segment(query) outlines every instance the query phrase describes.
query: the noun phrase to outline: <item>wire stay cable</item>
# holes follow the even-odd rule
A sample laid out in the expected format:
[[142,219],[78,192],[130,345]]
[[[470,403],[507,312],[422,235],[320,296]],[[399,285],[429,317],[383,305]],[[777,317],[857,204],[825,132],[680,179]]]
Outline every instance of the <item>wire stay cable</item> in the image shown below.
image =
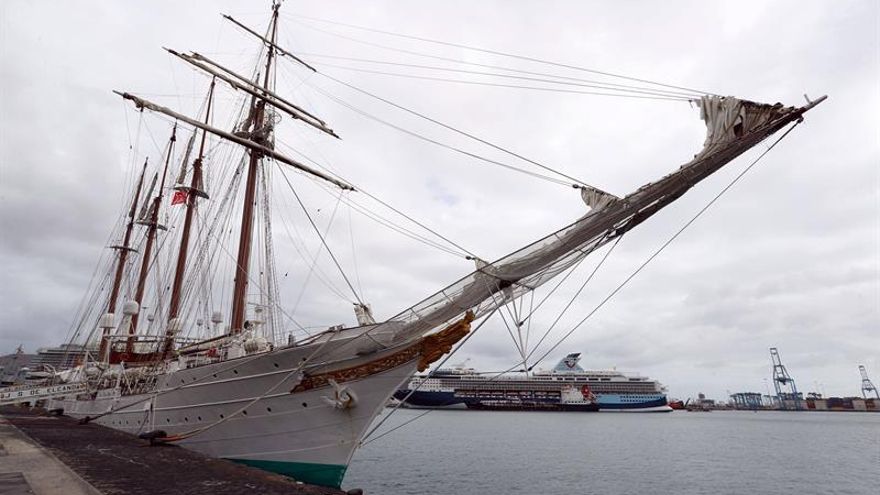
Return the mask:
[[[358,303],[362,305],[364,304],[354,286],[349,279],[341,265],[327,243],[325,238],[321,233],[307,209],[283,169],[280,169],[282,175],[303,211],[318,237],[342,276],[346,283],[349,287]],[[342,192],[340,191],[340,196]]]
[[[447,60],[443,57],[439,57],[454,64],[491,69],[529,76],[540,76],[540,78],[517,76],[512,75],[429,65],[370,59],[360,57],[342,56],[308,52],[303,52],[304,56],[326,59],[349,61],[388,66],[403,67],[469,74],[529,80],[537,80],[561,84],[572,82],[580,86],[624,92],[632,92],[652,94],[660,96],[677,96],[687,99],[700,98],[703,94],[655,88],[651,87],[630,85],[562,75],[514,68],[489,64],[478,63],[455,59]],[[427,55],[423,55],[427,58],[434,58]]]
[[578,184],[590,186],[585,181],[572,177],[527,157],[490,142],[471,133],[464,131],[426,115],[393,102],[383,97],[377,95],[327,74],[321,72],[321,75],[335,82],[365,95],[423,119],[462,135],[522,160],[535,165],[545,170],[552,172]]
[[[664,99],[676,99],[687,101],[695,99],[698,95],[683,93],[675,93],[649,88],[634,87],[622,88],[612,84],[596,81],[537,73],[540,77],[527,76],[481,71],[460,69],[433,65],[415,64],[351,57],[316,54],[309,54],[313,57],[396,67],[401,67],[443,72],[448,72],[469,75],[492,77],[558,85],[580,87],[627,93],[665,97]],[[316,64],[358,70],[359,68],[334,65],[328,62],[316,62]],[[396,73],[388,73],[388,75],[399,75]]]
[[765,156],[795,128],[799,125],[801,121],[797,121],[789,128],[722,189],[689,220],[615,288],[591,311],[565,334],[562,338],[535,361],[532,366],[536,365],[544,359],[574,332],[579,328],[632,280],[652,261],[660,254],[729,190],[737,183]]
[[358,72],[390,76],[411,79],[416,79],[463,84],[471,85],[530,90],[548,92],[602,96],[636,99],[677,101],[684,102],[692,101],[694,98],[664,95],[613,93],[606,92],[566,89],[549,87],[520,85],[458,79],[381,71],[319,62],[317,64],[327,67]]
[[446,144],[434,139],[404,128],[367,112],[318,87],[313,86],[314,89],[328,98],[342,106],[351,110],[367,118],[404,133],[416,138],[475,159],[550,182],[570,188],[569,182],[551,177],[517,167],[473,153],[451,145]]
[[463,44],[404,34],[346,23],[313,17],[293,14],[285,14],[291,17],[311,21],[346,27],[363,31],[376,33],[399,38],[452,47],[515,59],[600,75],[680,90],[706,95],[713,94],[706,91],[654,81],[646,79],[594,69],[517,54],[467,45]]

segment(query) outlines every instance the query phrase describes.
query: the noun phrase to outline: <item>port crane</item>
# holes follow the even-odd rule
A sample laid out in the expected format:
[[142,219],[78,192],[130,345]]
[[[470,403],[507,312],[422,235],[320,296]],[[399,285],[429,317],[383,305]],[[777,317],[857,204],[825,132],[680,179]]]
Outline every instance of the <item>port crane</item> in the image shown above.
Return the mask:
[[880,398],[880,392],[873,384],[869,378],[866,369],[864,365],[860,365],[858,366],[861,377],[861,391],[864,398],[868,398],[868,396],[872,391],[878,400]]
[[779,403],[781,409],[789,409],[786,399],[792,402],[794,411],[802,409],[799,395],[796,386],[795,381],[788,372],[786,368],[782,363],[777,348],[771,346],[770,351],[771,361],[773,366],[772,375],[775,389]]

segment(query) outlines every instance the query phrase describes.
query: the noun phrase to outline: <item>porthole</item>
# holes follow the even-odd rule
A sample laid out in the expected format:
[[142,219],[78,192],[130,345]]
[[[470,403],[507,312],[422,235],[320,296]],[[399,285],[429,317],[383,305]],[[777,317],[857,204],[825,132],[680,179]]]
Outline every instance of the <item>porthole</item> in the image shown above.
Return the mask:
[[225,417],[223,416],[225,415],[221,414],[218,416],[222,419]]
[[170,418],[166,418],[166,422],[169,423],[170,423]]
[[267,412],[271,413],[272,411],[271,407],[268,407],[266,408]]
[[303,402],[302,405],[303,407],[307,407],[309,405],[305,402]]
[[213,376],[213,378],[217,378],[217,374],[215,373],[211,376]]
[[245,411],[242,411],[242,414],[246,416],[248,414],[247,410],[243,410]]
[[188,422],[188,417],[186,417],[184,418],[185,422]]
[[201,416],[199,416],[197,417],[198,421],[201,421],[202,420]]
[[279,364],[277,363],[273,363],[274,367],[277,368],[279,367]]
[[233,372],[233,373],[237,375],[238,373],[238,371],[234,369]]

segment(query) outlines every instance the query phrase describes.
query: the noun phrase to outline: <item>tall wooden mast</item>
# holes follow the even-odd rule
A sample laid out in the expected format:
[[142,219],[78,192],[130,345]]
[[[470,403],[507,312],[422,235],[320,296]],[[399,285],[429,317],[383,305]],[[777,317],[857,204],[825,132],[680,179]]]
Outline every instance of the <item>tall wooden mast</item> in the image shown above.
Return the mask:
[[[207,131],[203,130],[197,159],[193,162],[193,169],[189,188],[178,188],[186,192],[186,208],[183,228],[175,271],[166,332],[166,339],[163,352],[164,357],[171,350],[174,336],[180,329],[179,315],[182,296],[181,295],[183,279],[185,273],[193,215],[196,208],[197,197],[208,198],[203,188],[202,167]],[[209,123],[215,85],[215,80],[211,81],[206,108],[205,125]]]
[[[151,209],[149,212],[149,219],[145,222],[147,227],[146,241],[139,276],[138,284],[134,300],[140,305],[142,301],[151,259],[152,249],[159,226],[158,219],[168,167],[173,150],[173,146],[176,139],[176,131],[177,125],[175,123],[169,143],[163,171],[158,192],[156,196],[153,200]],[[137,314],[133,314],[129,331],[129,335],[126,345],[126,353],[132,355],[137,327],[141,307]]]
[[[253,227],[253,213],[255,201],[258,169],[262,155],[258,150],[251,149],[245,193],[240,233],[236,272],[234,283],[231,323],[231,333],[238,333],[243,330],[246,312],[247,294]],[[254,98],[252,104],[248,129],[252,136],[253,141],[264,144],[269,135],[269,129],[264,129],[265,101]],[[275,52],[275,47],[271,43],[268,47],[263,88],[269,88],[271,68]],[[273,10],[269,39],[274,43],[277,33],[278,11],[280,4],[275,4]]]
[[[112,248],[118,250],[119,254],[113,284],[110,295],[106,312],[111,315],[115,312],[116,307],[126,260],[129,252],[134,250],[129,246],[134,223],[148,160],[148,157],[144,162],[141,174],[136,187],[135,192],[128,215],[128,221],[121,245],[112,246]],[[103,331],[98,356],[104,356],[107,348],[109,335],[112,325],[103,326]]]

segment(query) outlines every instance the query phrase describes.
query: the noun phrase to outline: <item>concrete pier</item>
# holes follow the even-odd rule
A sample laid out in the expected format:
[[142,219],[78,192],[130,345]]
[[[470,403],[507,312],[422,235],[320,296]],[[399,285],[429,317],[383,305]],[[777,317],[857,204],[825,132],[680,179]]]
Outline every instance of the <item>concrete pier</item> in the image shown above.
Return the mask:
[[346,493],[335,489],[297,483],[289,478],[224,460],[210,458],[176,446],[149,446],[148,442],[115,430],[92,424],[82,425],[70,418],[53,416],[41,411],[16,407],[2,407],[0,411],[0,494],[71,495],[127,494],[134,495],[176,494],[213,495],[268,494],[338,495]]
[[65,465],[49,452],[9,423],[5,418],[0,418],[0,494],[58,494],[81,495],[99,495],[100,492]]

